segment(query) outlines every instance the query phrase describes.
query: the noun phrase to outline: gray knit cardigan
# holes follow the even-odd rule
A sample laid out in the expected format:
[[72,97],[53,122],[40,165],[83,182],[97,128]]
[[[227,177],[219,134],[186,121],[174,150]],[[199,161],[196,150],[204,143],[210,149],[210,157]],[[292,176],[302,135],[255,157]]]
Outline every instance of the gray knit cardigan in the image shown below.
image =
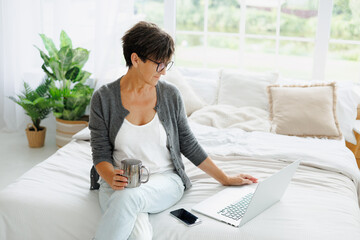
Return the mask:
[[[207,158],[207,154],[199,144],[192,132],[188,124],[183,102],[179,91],[175,86],[167,82],[160,80],[156,86],[157,102],[154,109],[158,114],[160,120],[167,134],[167,147],[170,152],[171,160],[177,173],[181,178],[186,189],[191,188],[191,183],[185,172],[181,156],[181,153],[193,163],[197,166]],[[124,119],[130,112],[122,106],[120,84],[121,78],[113,82],[103,86],[95,92],[92,98],[91,103],[89,126],[91,133],[91,142],[93,163],[95,167],[99,163],[105,161],[114,165],[113,154],[114,145],[117,134],[123,123]]]

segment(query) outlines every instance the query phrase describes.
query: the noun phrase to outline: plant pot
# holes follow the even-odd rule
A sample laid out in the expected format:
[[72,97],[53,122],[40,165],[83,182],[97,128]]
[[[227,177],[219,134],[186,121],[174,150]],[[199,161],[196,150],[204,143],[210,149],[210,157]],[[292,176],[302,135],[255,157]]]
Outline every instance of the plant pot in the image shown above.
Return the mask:
[[28,141],[29,147],[34,148],[39,148],[44,146],[45,139],[46,133],[46,127],[39,126],[42,128],[38,130],[38,129],[31,124],[28,124],[26,130],[25,128]]
[[80,120],[81,121],[73,121],[60,119],[56,118],[56,144],[58,148],[61,148],[72,140],[72,136],[81,130],[88,126],[88,122]]

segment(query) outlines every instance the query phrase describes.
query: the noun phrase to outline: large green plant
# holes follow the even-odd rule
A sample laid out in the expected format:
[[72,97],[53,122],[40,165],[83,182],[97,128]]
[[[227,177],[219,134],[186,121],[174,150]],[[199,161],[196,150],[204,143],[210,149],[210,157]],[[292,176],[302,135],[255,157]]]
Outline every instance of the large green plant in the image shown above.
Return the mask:
[[41,120],[45,119],[51,111],[51,101],[48,94],[48,90],[51,84],[51,80],[46,78],[38,87],[34,90],[30,87],[28,83],[24,82],[24,90],[21,94],[17,95],[18,99],[11,96],[9,98],[19,105],[24,109],[26,113],[31,119],[34,125],[38,130],[42,129],[40,126]]
[[71,40],[65,32],[61,30],[60,39],[60,49],[58,50],[52,40],[43,34],[39,34],[48,53],[47,54],[37,47],[44,62],[42,68],[47,75],[52,81],[50,85],[49,91],[52,101],[53,113],[56,118],[67,120],[78,120],[84,115],[86,108],[89,104],[94,89],[87,85],[86,82],[92,74],[83,70],[83,67],[87,61],[89,56],[89,51],[80,47],[73,49]]

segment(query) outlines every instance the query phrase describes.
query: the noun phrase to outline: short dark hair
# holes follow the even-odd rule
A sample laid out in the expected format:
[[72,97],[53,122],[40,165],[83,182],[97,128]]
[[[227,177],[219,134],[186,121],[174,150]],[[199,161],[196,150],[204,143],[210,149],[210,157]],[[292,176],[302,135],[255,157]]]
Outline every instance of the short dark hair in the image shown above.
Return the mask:
[[170,60],[175,50],[174,42],[171,36],[167,33],[158,27],[156,24],[143,21],[140,21],[131,28],[125,34],[122,38],[123,44],[123,54],[126,62],[126,66],[130,67],[132,66],[131,57],[131,53],[136,53],[144,63],[148,57],[153,60],[166,63]]

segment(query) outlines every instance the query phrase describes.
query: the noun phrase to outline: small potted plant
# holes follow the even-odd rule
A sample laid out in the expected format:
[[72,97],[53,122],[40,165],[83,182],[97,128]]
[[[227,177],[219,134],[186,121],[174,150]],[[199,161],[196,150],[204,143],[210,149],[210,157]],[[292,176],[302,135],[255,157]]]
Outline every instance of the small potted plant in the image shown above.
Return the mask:
[[9,98],[22,107],[25,111],[27,115],[31,118],[32,124],[29,123],[26,129],[26,131],[29,147],[34,148],[44,147],[45,136],[46,134],[46,127],[40,126],[41,120],[46,118],[51,111],[51,102],[49,98],[48,91],[51,82],[49,78],[45,78],[41,84],[34,90],[30,87],[28,83],[24,82],[24,90],[21,94],[17,95],[18,99],[11,96]]
[[44,62],[42,68],[48,77],[52,81],[50,85],[49,92],[52,101],[53,113],[56,118],[56,143],[58,147],[61,147],[71,140],[72,135],[79,131],[88,125],[87,119],[84,115],[86,109],[90,102],[94,89],[90,87],[87,83],[91,74],[83,69],[83,67],[87,61],[89,56],[89,51],[79,47],[74,49],[72,46],[72,41],[64,31],[61,31],[60,38],[60,48],[56,49],[54,42],[44,34],[40,34],[41,37],[48,54],[45,53],[37,47]]

